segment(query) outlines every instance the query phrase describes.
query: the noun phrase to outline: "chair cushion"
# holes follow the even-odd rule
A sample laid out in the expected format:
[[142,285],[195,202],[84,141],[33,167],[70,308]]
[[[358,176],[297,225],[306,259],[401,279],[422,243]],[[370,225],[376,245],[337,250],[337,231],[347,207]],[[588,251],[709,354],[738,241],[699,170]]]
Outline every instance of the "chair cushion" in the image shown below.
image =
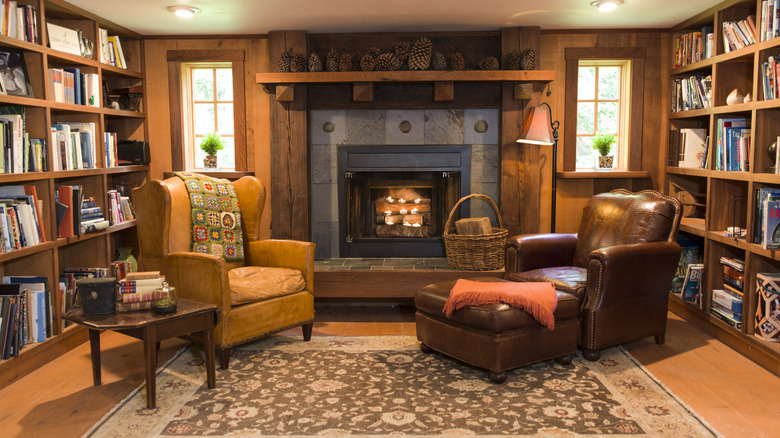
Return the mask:
[[680,212],[678,203],[675,199],[650,190],[634,193],[622,189],[593,196],[583,211],[579,229],[573,264],[574,266],[587,267],[589,253],[597,249],[619,245],[660,241],[671,241],[676,230]]
[[297,293],[305,288],[306,284],[300,271],[293,269],[247,266],[228,270],[228,275],[231,297],[231,304],[235,305],[264,300]]
[[527,282],[552,282],[557,290],[575,296],[581,303],[584,298],[586,290],[587,278],[587,273],[586,269],[575,266],[563,266],[559,267],[542,268],[523,272],[509,274],[508,279],[512,281]]

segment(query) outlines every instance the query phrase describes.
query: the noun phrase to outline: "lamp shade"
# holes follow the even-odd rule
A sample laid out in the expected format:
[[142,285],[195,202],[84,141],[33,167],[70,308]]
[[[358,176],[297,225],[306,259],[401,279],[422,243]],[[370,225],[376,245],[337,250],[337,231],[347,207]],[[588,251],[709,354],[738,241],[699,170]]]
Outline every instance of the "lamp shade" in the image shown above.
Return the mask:
[[543,106],[531,108],[526,118],[521,132],[519,138],[515,141],[522,143],[544,145],[552,145],[554,141],[552,126],[549,121],[550,119],[548,107]]

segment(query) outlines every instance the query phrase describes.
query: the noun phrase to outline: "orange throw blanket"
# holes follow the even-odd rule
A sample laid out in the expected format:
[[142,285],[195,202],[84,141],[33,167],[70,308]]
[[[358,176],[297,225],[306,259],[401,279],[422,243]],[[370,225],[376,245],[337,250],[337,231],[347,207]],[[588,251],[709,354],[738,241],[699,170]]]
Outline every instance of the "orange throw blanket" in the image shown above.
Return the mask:
[[459,279],[452,289],[443,309],[446,316],[450,318],[454,311],[465,307],[486,304],[502,303],[523,309],[543,325],[552,330],[554,326],[554,318],[553,313],[557,305],[557,295],[553,283],[547,282],[481,282]]

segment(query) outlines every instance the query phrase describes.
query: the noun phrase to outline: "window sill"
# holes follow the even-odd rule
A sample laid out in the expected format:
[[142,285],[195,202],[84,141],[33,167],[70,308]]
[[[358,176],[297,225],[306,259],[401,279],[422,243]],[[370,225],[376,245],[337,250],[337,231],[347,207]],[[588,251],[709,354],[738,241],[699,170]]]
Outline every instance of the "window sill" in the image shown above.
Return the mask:
[[559,179],[637,179],[650,178],[650,171],[633,171],[611,170],[606,171],[571,171],[557,172],[556,176]]
[[[215,178],[226,179],[233,181],[238,179],[244,176],[250,176],[254,175],[254,172],[246,171],[199,171],[195,173],[197,173]],[[163,173],[163,178],[168,178],[172,176],[174,172],[169,171]]]

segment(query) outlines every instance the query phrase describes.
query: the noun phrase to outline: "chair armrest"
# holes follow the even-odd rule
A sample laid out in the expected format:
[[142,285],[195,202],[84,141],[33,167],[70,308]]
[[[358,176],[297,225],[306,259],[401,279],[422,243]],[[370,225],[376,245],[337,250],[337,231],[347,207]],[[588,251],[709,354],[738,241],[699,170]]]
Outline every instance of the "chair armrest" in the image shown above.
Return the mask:
[[250,242],[247,257],[247,264],[253,266],[286,268],[299,270],[302,274],[306,283],[306,290],[313,294],[314,260],[315,244],[311,242],[292,240],[268,239],[259,241]]
[[681,250],[676,242],[658,242],[630,244],[603,248],[594,251],[589,255],[587,292],[582,308],[603,309],[627,300],[638,299],[652,299],[667,300],[672,280],[678,264]]
[[512,236],[507,239],[506,264],[505,273],[523,272],[546,267],[565,266],[571,265],[574,255],[577,240],[577,236],[573,234],[557,233],[548,233],[546,234],[531,234]]
[[225,259],[213,255],[190,252],[179,252],[170,254],[158,262],[159,270],[165,277],[167,282],[176,288],[176,296],[216,305],[220,310],[220,320],[224,320],[231,307],[231,299],[229,290],[228,271]]

